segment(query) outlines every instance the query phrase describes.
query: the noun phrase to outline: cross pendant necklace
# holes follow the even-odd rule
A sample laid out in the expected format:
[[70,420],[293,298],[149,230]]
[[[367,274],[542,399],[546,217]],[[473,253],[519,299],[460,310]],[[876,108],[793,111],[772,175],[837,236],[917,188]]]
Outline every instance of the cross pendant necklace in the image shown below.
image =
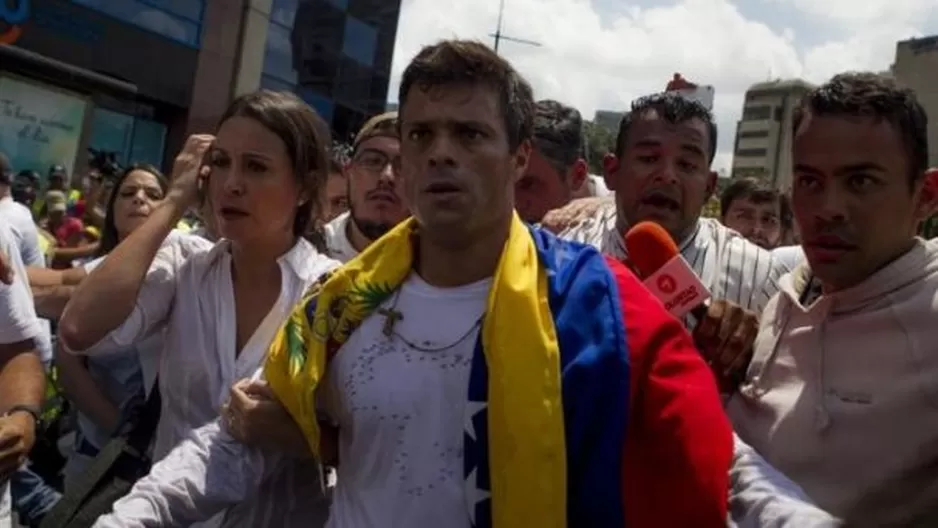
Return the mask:
[[[380,308],[376,311],[385,318],[384,320],[382,332],[387,337],[391,337],[394,332],[394,326],[399,320],[403,319],[403,314],[399,311],[396,310],[394,306],[387,308]],[[396,305],[395,301],[394,305]]]

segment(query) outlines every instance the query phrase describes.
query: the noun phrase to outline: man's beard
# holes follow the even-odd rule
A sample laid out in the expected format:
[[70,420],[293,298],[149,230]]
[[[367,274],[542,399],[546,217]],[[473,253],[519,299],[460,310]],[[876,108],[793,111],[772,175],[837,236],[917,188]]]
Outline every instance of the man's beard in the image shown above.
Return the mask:
[[357,228],[365,237],[371,241],[375,241],[393,228],[394,224],[383,223],[362,219],[357,216],[354,208],[350,208],[350,218]]

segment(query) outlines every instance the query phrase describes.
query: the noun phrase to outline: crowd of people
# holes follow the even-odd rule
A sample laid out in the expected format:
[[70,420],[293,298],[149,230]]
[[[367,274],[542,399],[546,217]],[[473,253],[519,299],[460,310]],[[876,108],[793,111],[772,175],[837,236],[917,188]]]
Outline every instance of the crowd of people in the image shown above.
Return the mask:
[[[0,155],[0,282],[0,525],[59,527],[553,527],[926,527],[938,522],[937,356],[930,325],[938,307],[938,245],[915,235],[938,204],[938,170],[927,168],[927,115],[913,93],[878,73],[842,73],[809,92],[795,109],[791,195],[748,179],[735,180],[720,194],[721,218],[700,216],[716,187],[717,126],[706,107],[671,91],[637,99],[622,119],[599,182],[587,172],[581,114],[560,101],[540,100],[512,65],[483,44],[451,39],[423,48],[402,73],[398,111],[369,118],[348,146],[335,145],[317,113],[292,93],[262,90],[235,98],[213,132],[189,137],[166,178],[155,166],[118,164],[97,152],[82,179],[53,166],[40,193],[36,175],[16,172]],[[678,313],[656,296],[640,246],[629,243],[627,233],[652,221],[706,290],[710,301]]]

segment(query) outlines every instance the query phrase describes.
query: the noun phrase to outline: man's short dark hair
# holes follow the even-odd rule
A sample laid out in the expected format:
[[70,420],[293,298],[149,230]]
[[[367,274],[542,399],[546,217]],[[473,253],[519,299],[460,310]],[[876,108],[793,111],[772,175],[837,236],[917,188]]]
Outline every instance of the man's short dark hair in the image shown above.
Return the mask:
[[723,190],[720,196],[721,217],[725,217],[733,203],[738,200],[746,199],[756,204],[777,204],[779,208],[779,223],[783,229],[790,229],[792,225],[792,213],[786,195],[774,188],[754,178],[740,178],[735,180]]
[[533,144],[536,149],[563,177],[570,169],[583,155],[583,126],[582,117],[579,111],[554,100],[544,100],[536,102],[533,128]]
[[809,91],[794,110],[793,124],[795,133],[807,115],[828,116],[870,117],[890,123],[899,133],[908,155],[910,184],[922,178],[928,166],[927,113],[916,97],[913,91],[900,85],[892,77],[868,72],[849,72],[836,75],[830,81]]
[[402,111],[411,90],[414,86],[424,90],[446,85],[485,85],[495,91],[498,96],[510,150],[514,150],[524,141],[530,139],[532,134],[534,107],[532,86],[505,60],[484,44],[475,41],[459,40],[445,40],[436,44],[424,47],[408,65],[403,73],[399,91],[399,101]]
[[721,216],[725,216],[734,202],[741,199],[746,199],[757,204],[778,202],[779,192],[773,188],[760,182],[753,178],[739,178],[732,181],[723,191],[720,196]]
[[621,157],[629,129],[634,120],[641,117],[649,111],[655,111],[659,118],[673,124],[679,124],[694,119],[699,119],[705,123],[708,129],[709,141],[708,162],[712,162],[715,156],[717,141],[717,128],[711,112],[701,103],[690,99],[675,92],[664,92],[639,98],[632,103],[630,112],[626,113],[620,121],[616,142],[615,151],[616,155]]

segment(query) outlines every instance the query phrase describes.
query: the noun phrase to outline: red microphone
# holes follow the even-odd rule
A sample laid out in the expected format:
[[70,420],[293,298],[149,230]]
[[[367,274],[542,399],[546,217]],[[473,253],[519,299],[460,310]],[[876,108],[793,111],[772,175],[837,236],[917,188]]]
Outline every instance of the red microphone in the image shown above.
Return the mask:
[[629,259],[634,269],[645,285],[664,305],[673,316],[680,319],[691,311],[699,321],[706,313],[706,301],[712,296],[687,262],[680,254],[677,246],[668,232],[655,222],[645,221],[634,225],[626,234],[624,239]]

